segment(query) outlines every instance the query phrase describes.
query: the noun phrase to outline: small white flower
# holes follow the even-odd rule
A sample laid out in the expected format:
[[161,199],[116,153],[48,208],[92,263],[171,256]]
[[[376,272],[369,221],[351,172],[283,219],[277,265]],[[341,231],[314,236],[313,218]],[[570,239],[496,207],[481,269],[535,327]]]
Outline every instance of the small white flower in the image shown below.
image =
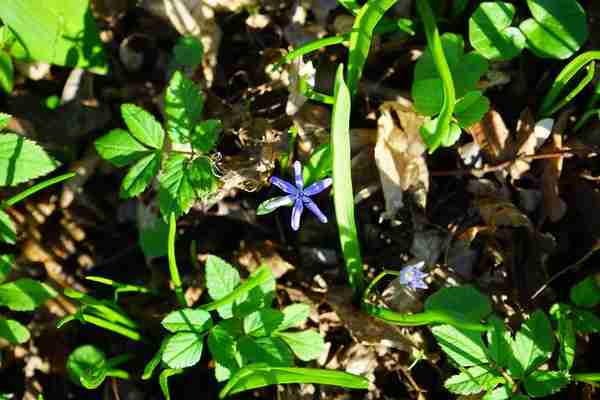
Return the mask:
[[302,90],[302,80],[310,87],[314,87],[316,79],[316,71],[311,61],[304,63],[300,56],[290,66],[290,73],[289,77],[290,83],[289,90],[290,94],[286,106],[286,114],[291,116],[297,113],[301,106],[308,100],[306,96],[303,95]]

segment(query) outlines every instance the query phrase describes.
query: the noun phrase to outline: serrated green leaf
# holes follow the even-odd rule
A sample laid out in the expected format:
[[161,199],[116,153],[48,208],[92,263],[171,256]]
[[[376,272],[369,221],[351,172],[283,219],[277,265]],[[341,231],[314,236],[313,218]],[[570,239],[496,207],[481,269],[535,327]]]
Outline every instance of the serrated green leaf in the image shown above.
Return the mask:
[[201,358],[203,347],[203,336],[193,332],[178,332],[167,339],[163,350],[162,359],[170,368],[186,368],[195,365]]
[[[220,258],[212,255],[208,257],[206,264],[206,284],[210,297],[215,301],[223,298],[232,292],[240,283],[240,279],[239,272],[229,264]],[[232,305],[228,304],[219,308],[217,311],[222,318],[231,318],[233,314],[232,311]]]
[[144,191],[151,182],[153,178],[157,175],[160,165],[160,153],[156,152],[145,156],[133,165],[123,179],[120,191],[120,198],[129,198],[134,197]]
[[568,372],[573,365],[575,354],[576,341],[574,323],[572,317],[572,311],[570,306],[566,304],[558,303],[552,306],[550,310],[550,314],[557,323],[558,326],[556,332],[559,344],[559,351],[558,366],[561,371]]
[[464,97],[457,101],[454,112],[454,115],[457,120],[458,125],[462,128],[467,128],[480,121],[487,112],[488,112],[490,104],[488,98],[482,95],[481,91],[472,91],[467,93],[466,93]]
[[579,282],[570,289],[570,298],[573,303],[579,307],[590,308],[600,304],[600,286],[597,282],[594,276],[588,276],[588,277]]
[[236,352],[236,343],[235,338],[227,328],[227,325],[223,324],[224,321],[212,328],[208,336],[207,343],[214,360],[218,367],[215,370],[215,374],[217,381],[221,382],[230,378],[230,376],[239,370],[240,366],[239,366],[235,356]]
[[69,378],[76,384],[90,389],[94,389],[100,386],[106,377],[108,370],[106,356],[100,349],[92,345],[83,345],[74,350],[68,357],[66,367]]
[[290,347],[294,354],[302,361],[311,361],[319,358],[325,349],[325,345],[323,337],[315,330],[305,330],[307,331],[293,332],[278,332],[277,336],[284,340],[286,344]]
[[445,381],[444,386],[451,392],[457,394],[467,395],[479,393],[486,390],[490,390],[500,383],[504,381],[500,374],[488,367],[482,366],[473,366],[456,375],[449,378]]
[[159,384],[161,388],[161,390],[166,400],[170,400],[170,392],[168,384],[168,381],[169,377],[183,373],[183,369],[174,369],[170,368],[172,369],[166,369],[162,371],[159,377]]
[[308,319],[310,311],[310,305],[301,303],[296,303],[286,307],[282,310],[284,318],[277,329],[279,331],[283,331],[293,327],[298,327],[304,323]]
[[142,380],[147,380],[151,378],[156,368],[162,360],[162,355],[168,338],[164,338],[159,348],[152,358],[146,365],[143,372],[142,376]]
[[539,57],[566,59],[579,50],[588,37],[587,21],[585,11],[577,1],[573,0],[526,0],[533,17],[522,22],[519,27],[526,37],[528,48]]
[[275,337],[267,337],[255,338],[244,336],[238,342],[238,348],[241,355],[249,363],[264,362],[271,366],[292,366],[294,357],[290,349],[282,339]]
[[190,331],[196,333],[201,333],[212,327],[212,319],[209,312],[199,309],[193,309],[187,308],[174,311],[168,314],[161,322],[164,328],[173,333],[184,331]]
[[281,311],[272,309],[263,309],[251,313],[244,318],[243,322],[243,326],[245,334],[256,337],[267,336],[278,329],[284,319],[284,315]]
[[600,318],[590,311],[581,309],[574,309],[574,315],[575,331],[582,333],[600,333]]
[[[0,4],[0,18],[16,35],[23,48],[18,56],[31,60],[44,61],[63,66],[84,68],[100,74],[106,74],[108,70],[108,65],[94,17],[89,7],[89,0],[46,0],[42,2],[38,0],[3,0]],[[10,49],[14,53],[14,46]]]
[[208,158],[200,157],[194,160],[191,164],[189,174],[189,179],[198,197],[203,198],[215,192],[218,186],[218,182],[213,170],[212,163]]
[[10,244],[16,244],[16,230],[13,222],[9,215],[5,213],[1,208],[0,211],[0,242],[4,242]]
[[159,205],[162,216],[167,216],[173,213],[178,217],[186,213],[192,205],[195,198],[194,188],[190,180],[190,160],[186,158],[183,154],[174,153],[171,154],[161,170],[159,178],[160,187],[159,196]]
[[203,44],[194,36],[188,35],[186,36],[181,36],[177,41],[173,49],[174,60],[173,61],[175,68],[185,66],[194,68],[201,64],[204,51]]
[[0,88],[9,94],[12,92],[14,85],[14,69],[12,59],[9,54],[4,51],[0,47]]
[[49,173],[58,167],[59,163],[53,159],[37,144],[19,135],[11,133],[0,134],[0,186],[13,186]]
[[449,325],[439,325],[431,328],[433,334],[437,340],[439,345],[446,354],[460,366],[467,367],[489,363],[486,353],[486,349],[481,336],[481,332],[462,330]]
[[542,311],[538,310],[532,314],[528,320],[523,323],[520,329],[517,333],[512,347],[513,352],[508,365],[509,370],[514,377],[522,377],[545,362],[551,357],[554,347],[554,338],[549,319]]
[[31,311],[57,295],[56,291],[46,284],[27,278],[24,278],[0,285],[0,305],[5,306],[14,311]]
[[95,141],[95,146],[100,156],[114,165],[118,167],[123,167],[136,161],[148,154],[151,151],[134,138],[128,131],[121,129],[115,129]]
[[0,131],[7,127],[12,117],[11,115],[4,113],[0,112]]
[[164,132],[160,124],[155,118],[154,116],[142,108],[133,104],[127,103],[121,105],[121,114],[131,134],[139,141],[143,144],[152,148],[160,150],[162,149],[164,141]]
[[203,153],[207,153],[213,150],[218,142],[219,136],[223,126],[221,121],[216,119],[210,119],[201,122],[201,123],[194,127],[191,142],[194,149]]
[[6,279],[10,273],[14,264],[14,257],[11,255],[0,255],[0,283],[3,283]]
[[523,384],[528,394],[532,397],[544,397],[559,391],[569,383],[569,377],[562,372],[556,371],[538,371],[533,372],[525,377],[523,381]]
[[482,399],[483,400],[507,400],[511,398],[512,393],[509,387],[502,385],[487,393],[486,394]]
[[425,303],[425,309],[428,311],[438,311],[455,316],[457,319],[461,319],[473,322],[479,322],[486,317],[492,312],[491,303],[488,297],[483,295],[473,287],[467,286],[450,287],[442,288],[432,295],[428,297]]
[[481,54],[488,59],[499,60],[508,60],[517,56],[523,49],[525,45],[525,38],[519,29],[510,26],[515,14],[515,9],[512,4],[504,2],[484,2],[479,5],[469,20],[469,37],[471,45]]
[[236,318],[240,318],[242,319],[254,311],[268,307],[272,304],[275,296],[275,286],[276,282],[275,277],[271,274],[270,278],[260,285],[251,289],[246,296],[242,296],[233,303],[233,313]]
[[20,344],[25,342],[29,340],[30,336],[28,329],[19,322],[11,319],[7,319],[0,317],[0,338],[2,338],[13,344]]
[[176,71],[172,77],[165,93],[165,113],[167,117],[167,130],[173,142],[178,143],[190,143],[192,139],[192,132],[194,132],[194,127],[199,123],[203,108],[204,100],[199,88],[189,79],[184,76],[180,71]]
[[497,316],[493,316],[487,321],[493,328],[487,332],[487,338],[489,346],[489,355],[494,362],[505,369],[508,365],[509,356],[511,352],[511,348],[512,338],[510,333],[506,328],[504,323]]

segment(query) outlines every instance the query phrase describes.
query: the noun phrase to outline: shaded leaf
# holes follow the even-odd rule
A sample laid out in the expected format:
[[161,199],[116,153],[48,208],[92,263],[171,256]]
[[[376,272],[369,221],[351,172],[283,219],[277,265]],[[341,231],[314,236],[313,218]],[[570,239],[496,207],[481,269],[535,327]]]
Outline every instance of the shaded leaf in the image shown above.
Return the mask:
[[46,284],[27,278],[23,278],[15,281],[0,285],[0,305],[5,306],[14,311],[31,311],[57,295],[56,291]]
[[510,333],[506,328],[503,322],[497,316],[492,316],[487,322],[492,325],[492,329],[486,333],[489,346],[489,354],[492,360],[505,369],[508,365],[509,356],[511,352],[511,348],[512,338]]
[[4,242],[10,244],[16,244],[16,230],[13,222],[9,215],[0,208],[0,242]]
[[570,291],[570,298],[573,303],[579,307],[590,308],[600,304],[600,286],[597,282],[595,276],[590,275],[572,287]]
[[454,115],[457,120],[458,125],[462,128],[467,128],[480,121],[488,111],[490,106],[490,103],[487,97],[483,96],[480,91],[470,91],[462,98],[457,101],[454,112]]
[[213,150],[218,141],[221,130],[222,132],[223,125],[221,121],[216,119],[209,119],[202,122],[195,126],[191,138],[191,143],[193,148],[203,153],[207,153]]
[[552,306],[550,310],[550,314],[557,323],[558,326],[556,332],[559,344],[559,349],[558,366],[560,370],[568,372],[574,364],[576,340],[575,333],[575,328],[571,313],[571,307],[565,304],[558,303]]
[[0,317],[0,337],[6,340],[12,344],[19,344],[24,343],[29,340],[30,336],[28,329],[19,322],[11,319],[7,319]]
[[270,337],[252,338],[244,335],[238,342],[238,348],[244,360],[248,360],[248,363],[264,362],[271,366],[292,366],[294,357],[290,349],[283,340],[277,337]]
[[574,318],[575,328],[577,332],[584,333],[600,333],[600,318],[591,311],[579,309],[574,309]]
[[0,283],[3,283],[11,272],[13,264],[14,264],[14,257],[11,255],[0,255]]
[[557,371],[535,371],[525,377],[523,381],[523,384],[528,394],[533,397],[544,397],[557,392],[569,383],[569,379],[568,376],[561,372]]
[[161,159],[160,153],[156,152],[147,155],[142,158],[133,165],[125,176],[121,184],[120,195],[121,198],[129,198],[134,197],[144,191],[158,173]]
[[215,369],[215,374],[217,381],[221,382],[230,378],[240,367],[235,358],[236,350],[236,341],[234,336],[226,327],[225,320],[211,329],[207,339],[207,343],[211,354],[217,366]]
[[13,186],[49,173],[58,167],[59,163],[53,159],[37,144],[19,135],[11,133],[0,134],[0,186]]
[[160,188],[159,193],[159,203],[161,214],[167,216],[174,212],[176,216],[180,216],[186,213],[192,205],[195,198],[194,188],[190,179],[190,160],[186,158],[183,154],[176,153],[172,153],[164,164],[159,177]]

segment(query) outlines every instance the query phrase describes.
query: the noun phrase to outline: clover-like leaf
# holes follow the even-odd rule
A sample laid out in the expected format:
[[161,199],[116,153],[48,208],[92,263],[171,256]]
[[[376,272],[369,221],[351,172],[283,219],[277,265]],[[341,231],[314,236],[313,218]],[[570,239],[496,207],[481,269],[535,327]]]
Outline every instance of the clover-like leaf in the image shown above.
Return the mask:
[[223,126],[221,121],[217,119],[208,119],[195,126],[191,138],[191,143],[193,148],[203,153],[206,153],[212,151],[218,142],[219,136]]
[[426,310],[431,311],[440,311],[445,313],[454,315],[457,319],[461,319],[473,322],[479,322],[490,314],[492,310],[489,298],[481,293],[471,286],[460,286],[458,287],[451,287],[443,288],[427,298],[425,305]]
[[600,333],[600,318],[591,311],[586,310],[577,308],[573,311],[574,316],[574,320],[575,326],[576,331],[582,333]]
[[0,131],[7,127],[12,117],[11,115],[1,112],[0,113]]
[[105,354],[99,349],[92,345],[83,345],[74,350],[68,357],[66,366],[68,375],[71,380],[78,385],[91,389],[96,388],[101,385],[107,375],[108,371],[107,360]]
[[[454,112],[454,117],[456,118],[458,125],[462,128],[467,128],[480,121],[489,109],[490,103],[487,97],[483,96],[480,91],[471,91],[466,93],[464,97],[457,101]],[[450,139],[453,139],[451,134]],[[451,141],[454,143],[455,139]]]
[[482,55],[488,59],[495,60],[508,60],[514,58],[522,51],[525,46],[525,38],[519,29],[511,26],[515,13],[515,8],[512,4],[505,2],[483,2],[477,8],[469,20],[469,37],[471,45]]

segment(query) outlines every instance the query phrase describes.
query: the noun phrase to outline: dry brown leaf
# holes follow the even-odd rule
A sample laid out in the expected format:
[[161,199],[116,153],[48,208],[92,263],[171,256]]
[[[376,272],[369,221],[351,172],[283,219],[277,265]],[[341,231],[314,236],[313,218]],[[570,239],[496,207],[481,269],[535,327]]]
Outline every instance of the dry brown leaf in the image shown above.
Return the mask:
[[482,198],[475,201],[480,214],[486,225],[496,228],[499,227],[525,227],[529,229],[534,228],[528,217],[517,208],[513,203],[499,199],[489,198]]
[[[515,156],[533,155],[541,146],[550,135],[554,120],[549,118],[534,122],[533,114],[527,108],[521,115],[517,127],[517,150]],[[530,160],[517,159],[511,166],[509,170],[513,180],[520,179],[525,172],[529,171],[531,162]]]
[[386,204],[386,211],[382,214],[382,218],[392,218],[403,205],[403,192],[409,190],[415,195],[416,203],[425,209],[429,183],[429,172],[426,164],[424,152],[426,148],[420,136],[419,129],[423,122],[423,118],[417,115],[412,107],[407,107],[395,102],[386,102],[380,107],[381,115],[378,120],[377,142],[375,146],[375,160],[379,173]]
[[466,129],[472,136],[476,142],[483,151],[487,162],[496,163],[507,160],[512,156],[513,150],[512,140],[509,131],[504,122],[501,115],[497,111],[490,109],[479,122]]

